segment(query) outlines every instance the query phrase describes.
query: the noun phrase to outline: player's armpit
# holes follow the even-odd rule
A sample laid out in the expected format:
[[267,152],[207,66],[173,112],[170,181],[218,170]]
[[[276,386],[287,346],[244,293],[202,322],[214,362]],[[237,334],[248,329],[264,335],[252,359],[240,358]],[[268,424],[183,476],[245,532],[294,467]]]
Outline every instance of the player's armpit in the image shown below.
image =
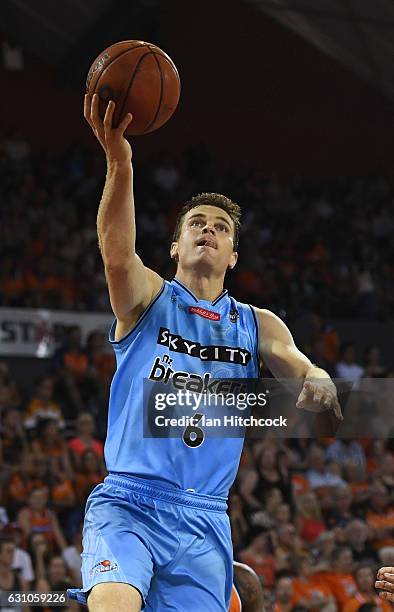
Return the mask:
[[[156,273],[150,269],[144,266],[138,255],[134,255],[130,260],[129,265],[115,266],[105,266],[105,272],[110,298],[111,306],[115,316],[122,327],[132,327],[136,320],[147,307],[160,290],[163,284],[163,279]],[[116,335],[118,337],[118,328]]]
[[273,313],[265,309],[254,308],[259,319],[260,327],[260,332],[259,347],[260,357],[264,362],[266,366],[276,378],[288,378],[301,379],[305,377],[312,366],[311,362],[302,352],[297,349],[292,336],[289,330],[283,321]]

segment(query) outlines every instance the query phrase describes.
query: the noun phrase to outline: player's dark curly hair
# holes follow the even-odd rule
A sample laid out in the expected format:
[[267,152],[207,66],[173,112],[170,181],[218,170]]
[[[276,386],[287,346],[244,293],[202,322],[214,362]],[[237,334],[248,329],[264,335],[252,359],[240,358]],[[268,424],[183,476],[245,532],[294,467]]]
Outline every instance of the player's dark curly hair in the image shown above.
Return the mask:
[[228,213],[234,224],[234,242],[233,251],[237,250],[239,241],[241,209],[239,205],[224,195],[216,193],[201,193],[185,203],[178,215],[172,241],[174,242],[178,241],[182,226],[184,216],[192,209],[201,205],[211,205],[220,208]]

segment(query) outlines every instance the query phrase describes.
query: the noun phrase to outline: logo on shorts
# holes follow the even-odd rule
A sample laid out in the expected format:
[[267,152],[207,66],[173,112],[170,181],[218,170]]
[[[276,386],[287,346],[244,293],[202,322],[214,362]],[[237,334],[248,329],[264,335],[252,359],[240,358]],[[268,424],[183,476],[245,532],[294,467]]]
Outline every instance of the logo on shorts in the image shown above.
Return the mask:
[[118,569],[118,565],[116,562],[112,562],[109,560],[103,560],[95,565],[90,571],[90,575],[92,575],[110,571]]

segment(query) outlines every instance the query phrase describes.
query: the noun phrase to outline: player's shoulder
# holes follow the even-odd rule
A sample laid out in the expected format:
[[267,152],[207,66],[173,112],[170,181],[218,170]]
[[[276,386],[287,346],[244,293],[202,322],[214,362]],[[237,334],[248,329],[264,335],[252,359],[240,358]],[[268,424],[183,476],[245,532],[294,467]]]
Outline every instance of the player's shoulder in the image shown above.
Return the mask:
[[260,330],[263,331],[263,336],[266,338],[274,338],[288,342],[289,338],[289,329],[283,320],[273,312],[267,309],[253,306],[252,307],[259,322]]

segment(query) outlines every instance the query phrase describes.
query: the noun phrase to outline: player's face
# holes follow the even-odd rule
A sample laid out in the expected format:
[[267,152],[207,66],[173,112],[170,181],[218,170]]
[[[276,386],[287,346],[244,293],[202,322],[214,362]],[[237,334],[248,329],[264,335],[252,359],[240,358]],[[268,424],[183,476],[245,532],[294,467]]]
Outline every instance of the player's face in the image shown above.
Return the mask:
[[230,216],[223,210],[217,207],[209,205],[201,205],[190,210],[184,217],[180,234],[178,241],[173,243],[171,249],[171,257],[187,268],[198,268],[213,269],[220,273],[225,272],[228,267],[233,268],[237,260],[237,255],[234,251],[234,224]]

